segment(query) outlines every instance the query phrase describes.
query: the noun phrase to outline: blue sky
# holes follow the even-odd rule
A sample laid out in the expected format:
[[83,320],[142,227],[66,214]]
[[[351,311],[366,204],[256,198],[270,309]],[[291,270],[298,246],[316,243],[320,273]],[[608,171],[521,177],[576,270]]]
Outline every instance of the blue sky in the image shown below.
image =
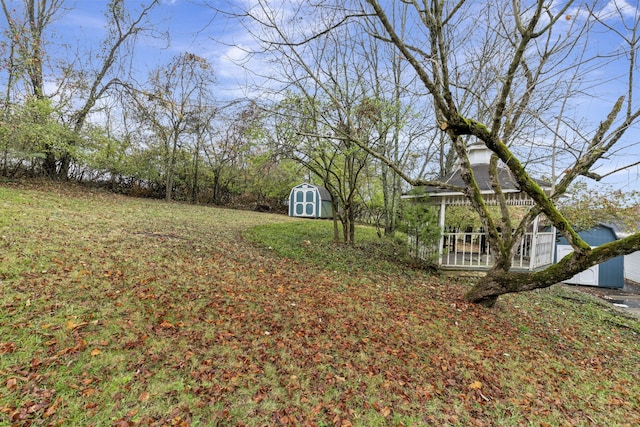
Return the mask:
[[[231,92],[230,97],[237,93],[244,85],[245,74],[242,68],[233,63],[232,59],[241,59],[241,52],[237,47],[225,45],[231,43],[242,45],[248,42],[247,37],[238,31],[233,22],[210,7],[187,0],[162,0],[160,6],[151,11],[150,18],[159,31],[164,31],[170,36],[165,40],[160,40],[149,37],[139,40],[136,49],[135,67],[140,79],[144,78],[149,71],[160,64],[168,63],[174,56],[189,52],[205,58],[211,63],[221,88]],[[94,48],[105,35],[105,24],[104,11],[108,0],[78,0],[68,3],[70,10],[56,23],[54,31],[59,40],[65,40],[71,44]],[[138,0],[127,0],[128,7],[142,3]]]

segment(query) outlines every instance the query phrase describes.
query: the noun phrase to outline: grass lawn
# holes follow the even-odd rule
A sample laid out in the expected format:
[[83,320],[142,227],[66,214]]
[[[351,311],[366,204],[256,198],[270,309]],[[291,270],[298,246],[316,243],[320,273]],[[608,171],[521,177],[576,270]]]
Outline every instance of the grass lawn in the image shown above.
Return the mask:
[[65,186],[0,183],[0,425],[33,426],[255,426],[278,425],[341,426],[640,426],[640,322],[620,315],[589,296],[561,287],[502,298],[492,310],[467,304],[462,297],[469,284],[463,280],[444,279],[392,261],[401,255],[397,244],[378,242],[372,230],[358,229],[361,242],[355,249],[332,245],[330,221],[296,220],[281,216],[127,198]]

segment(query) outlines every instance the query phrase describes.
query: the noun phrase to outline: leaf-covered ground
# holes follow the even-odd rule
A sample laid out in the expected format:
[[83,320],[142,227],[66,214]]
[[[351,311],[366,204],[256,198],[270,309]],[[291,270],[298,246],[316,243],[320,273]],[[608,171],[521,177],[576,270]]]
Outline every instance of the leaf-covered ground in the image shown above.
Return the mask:
[[590,297],[563,287],[504,298],[491,310],[468,305],[461,299],[468,282],[436,277],[392,263],[371,243],[352,250],[330,245],[331,229],[328,222],[293,220],[280,216],[125,198],[61,186],[1,184],[0,195],[0,425],[127,426],[327,425],[594,426],[640,426],[640,323],[613,312]]

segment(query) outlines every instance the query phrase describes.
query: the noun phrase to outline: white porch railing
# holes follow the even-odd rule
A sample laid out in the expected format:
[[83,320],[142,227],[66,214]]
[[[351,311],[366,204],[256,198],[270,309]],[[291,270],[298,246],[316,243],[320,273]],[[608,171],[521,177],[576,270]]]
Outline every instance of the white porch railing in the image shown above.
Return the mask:
[[[442,246],[439,259],[439,264],[444,267],[453,267],[487,269],[493,265],[494,259],[491,248],[485,234],[481,232],[448,232],[443,234],[441,241]],[[515,254],[512,259],[512,268],[532,270],[551,264],[553,260],[555,245],[555,232],[539,232],[535,234],[530,232],[525,234],[519,243]],[[436,255],[433,247],[419,244],[414,236],[409,236],[409,243],[415,256],[423,259],[427,259]]]
[[556,243],[556,234],[555,229],[551,232],[538,232],[535,247],[536,247],[534,259],[531,269],[534,269],[552,264],[554,259]]

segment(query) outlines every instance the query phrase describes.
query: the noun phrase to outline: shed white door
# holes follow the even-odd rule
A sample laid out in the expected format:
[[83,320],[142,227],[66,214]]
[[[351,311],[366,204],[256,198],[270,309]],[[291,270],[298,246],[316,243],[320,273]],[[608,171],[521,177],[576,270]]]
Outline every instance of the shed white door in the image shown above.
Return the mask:
[[[594,286],[598,286],[599,284],[598,278],[599,272],[599,265],[595,265],[569,279],[564,281],[564,283],[581,285]],[[574,251],[570,245],[557,245],[557,256],[558,260],[569,254]]]
[[312,188],[302,188],[294,190],[294,211],[296,216],[314,216],[315,211],[316,199],[316,191]]
[[625,279],[630,280],[637,283],[640,283],[640,251],[624,256],[624,275]]

